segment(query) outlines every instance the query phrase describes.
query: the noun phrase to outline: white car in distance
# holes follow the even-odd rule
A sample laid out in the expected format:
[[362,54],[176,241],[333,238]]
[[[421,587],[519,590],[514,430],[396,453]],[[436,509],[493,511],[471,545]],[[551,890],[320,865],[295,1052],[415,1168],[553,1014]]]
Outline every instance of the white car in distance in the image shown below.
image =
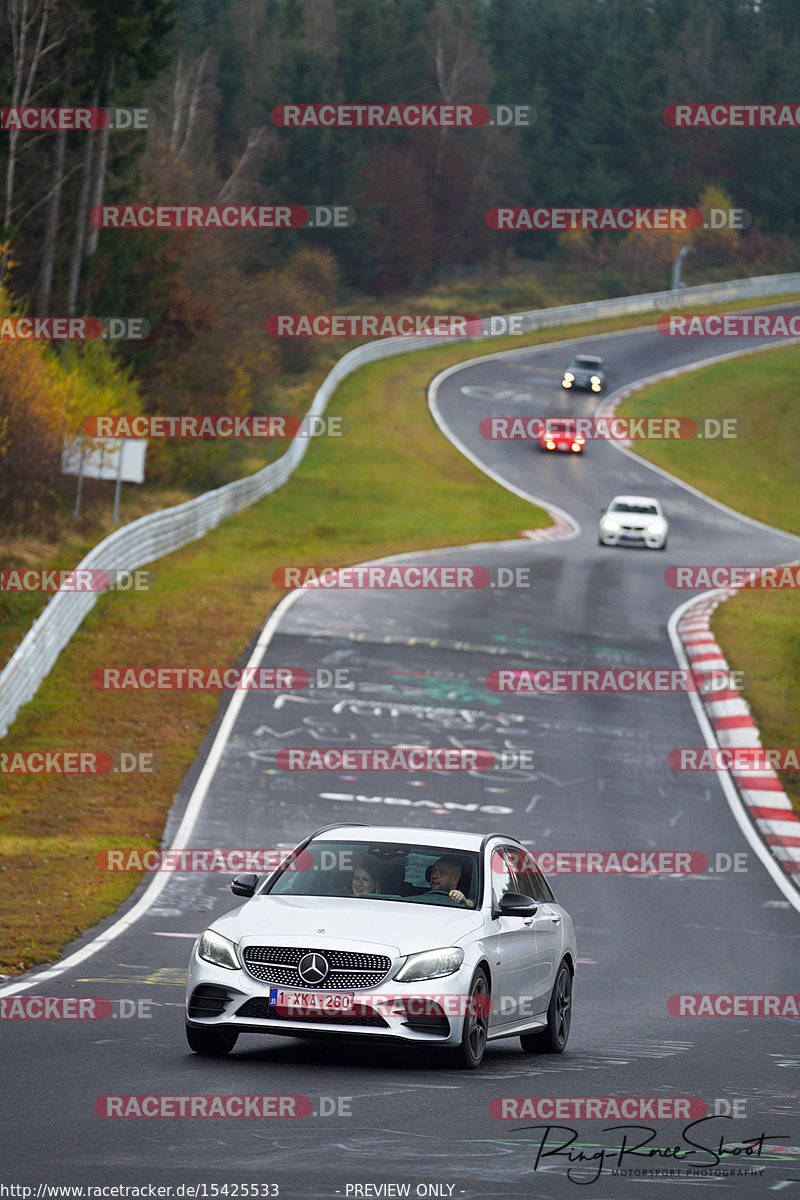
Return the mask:
[[656,550],[666,550],[668,535],[668,523],[658,500],[652,497],[633,495],[620,495],[613,498],[605,510],[601,510],[598,539],[600,546],[637,545]]

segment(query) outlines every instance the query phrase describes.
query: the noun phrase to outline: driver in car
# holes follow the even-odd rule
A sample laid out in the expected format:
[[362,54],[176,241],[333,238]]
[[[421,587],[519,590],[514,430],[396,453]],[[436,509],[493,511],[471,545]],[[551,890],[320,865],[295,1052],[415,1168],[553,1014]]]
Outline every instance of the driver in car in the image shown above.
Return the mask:
[[462,872],[461,865],[455,861],[444,858],[439,858],[430,869],[430,881],[432,890],[441,890],[447,892],[450,898],[456,902],[468,908],[475,908],[474,902],[466,897],[464,893],[458,887]]

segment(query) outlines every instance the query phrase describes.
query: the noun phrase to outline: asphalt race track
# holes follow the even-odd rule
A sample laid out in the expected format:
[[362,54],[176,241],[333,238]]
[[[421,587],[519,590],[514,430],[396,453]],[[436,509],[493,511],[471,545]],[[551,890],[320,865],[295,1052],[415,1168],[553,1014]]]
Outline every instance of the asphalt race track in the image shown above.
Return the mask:
[[[507,832],[542,850],[678,850],[704,853],[712,869],[693,875],[562,875],[550,881],[575,920],[579,954],[572,1033],[564,1056],[524,1056],[516,1039],[490,1043],[480,1072],[447,1070],[434,1052],[242,1036],[231,1057],[216,1062],[189,1053],[183,1031],[184,976],[192,937],[234,904],[226,874],[173,874],[148,909],[123,932],[66,970],[16,981],[36,994],[151,1001],[151,1017],[92,1021],[6,1021],[2,1074],[6,1174],[24,1183],[276,1183],[282,1198],[381,1195],[352,1186],[411,1182],[411,1194],[468,1197],[554,1197],[586,1193],[603,1198],[658,1196],[800,1194],[800,1038],[797,1019],[672,1017],[667,998],[684,993],[794,993],[800,949],[800,895],[793,906],[746,843],[714,772],[676,772],[666,764],[670,749],[704,744],[685,693],[514,695],[489,691],[486,673],[502,667],[676,667],[666,622],[690,593],[667,588],[662,575],[669,564],[772,564],[800,558],[800,540],[740,519],[601,441],[590,442],[582,456],[546,455],[527,443],[483,440],[480,419],[494,415],[593,415],[597,397],[561,393],[559,372],[577,349],[601,353],[609,364],[609,392],[661,370],[731,351],[725,339],[667,339],[650,329],[578,343],[517,351],[450,372],[437,389],[440,420],[456,439],[510,485],[565,509],[582,528],[578,536],[536,544],[509,529],[509,542],[430,553],[424,562],[530,569],[530,586],[436,591],[305,592],[285,610],[264,653],[263,665],[347,670],[348,687],[297,694],[247,692],[211,779],[197,780],[224,719],[225,704],[173,808],[164,844],[170,845],[195,785],[207,790],[188,845],[263,848],[294,843],[316,827],[337,821]],[[489,1111],[494,1097],[698,1097],[720,1115],[695,1133],[708,1147],[767,1138],[762,1156],[705,1157],[696,1177],[643,1176],[642,1171],[671,1170],[684,1122],[652,1122],[660,1156],[628,1158],[614,1177],[610,1157],[621,1136],[602,1121],[564,1120],[587,1157],[607,1147],[610,1160],[570,1164],[565,1155],[537,1158],[545,1134],[540,1121],[496,1120]],[[285,746],[386,746],[401,744],[534,751],[534,768],[469,775],[287,772],[276,769],[275,752]],[[314,1109],[349,1106],[351,1114],[256,1120],[113,1119],[95,1115],[95,1099],[108,1094],[309,1095]],[[617,492],[643,492],[660,498],[671,525],[666,553],[597,546],[597,510]],[[70,948],[71,955],[114,924],[120,913]],[[718,870],[740,853],[739,870]]]

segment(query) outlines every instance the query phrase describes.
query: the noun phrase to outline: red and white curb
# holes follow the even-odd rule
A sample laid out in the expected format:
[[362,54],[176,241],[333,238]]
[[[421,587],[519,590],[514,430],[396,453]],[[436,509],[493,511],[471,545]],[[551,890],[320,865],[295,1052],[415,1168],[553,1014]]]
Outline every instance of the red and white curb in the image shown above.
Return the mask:
[[[774,768],[766,767],[757,771],[728,771],[750,819],[774,857],[796,886],[800,887],[800,822]],[[737,593],[738,589],[723,589],[700,597],[687,607],[677,623],[677,633],[692,669],[728,671],[728,664],[710,629],[711,616],[719,604]],[[729,689],[700,694],[700,699],[718,746],[728,748],[762,748],[760,733],[747,703],[738,691]]]
[[576,535],[579,531],[578,525],[568,517],[568,515],[559,511],[554,511],[544,506],[554,520],[552,525],[542,529],[521,531],[521,536],[533,541],[547,541]]

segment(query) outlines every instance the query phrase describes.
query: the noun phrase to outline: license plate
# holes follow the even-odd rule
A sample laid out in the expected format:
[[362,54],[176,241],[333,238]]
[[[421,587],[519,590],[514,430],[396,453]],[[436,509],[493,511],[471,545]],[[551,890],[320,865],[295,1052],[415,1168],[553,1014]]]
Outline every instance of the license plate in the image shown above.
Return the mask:
[[354,994],[343,992],[311,992],[273,988],[269,992],[269,1003],[275,1007],[313,1012],[318,1012],[322,1014],[348,1012],[352,1011],[354,1004]]

